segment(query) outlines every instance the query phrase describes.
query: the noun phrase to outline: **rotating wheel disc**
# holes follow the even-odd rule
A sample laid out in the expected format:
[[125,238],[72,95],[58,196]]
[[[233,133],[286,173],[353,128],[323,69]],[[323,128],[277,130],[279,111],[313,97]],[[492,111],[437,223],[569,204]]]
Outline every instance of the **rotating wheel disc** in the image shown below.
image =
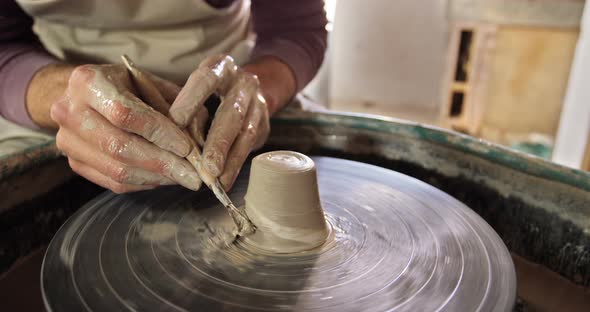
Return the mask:
[[[506,247],[488,224],[463,204],[434,187],[397,172],[357,162],[316,156],[321,201],[332,230],[331,237],[322,247],[310,252],[280,255],[262,253],[242,242],[231,244],[232,222],[224,209],[208,191],[193,192],[175,187],[125,195],[103,194],[80,209],[58,232],[48,248],[42,270],[42,290],[47,309],[55,311],[103,311],[136,310],[140,311],[227,310],[277,311],[286,310],[359,311],[436,311],[509,311],[515,300],[516,287],[514,267]],[[243,205],[248,173],[245,167],[229,195],[236,205]]]

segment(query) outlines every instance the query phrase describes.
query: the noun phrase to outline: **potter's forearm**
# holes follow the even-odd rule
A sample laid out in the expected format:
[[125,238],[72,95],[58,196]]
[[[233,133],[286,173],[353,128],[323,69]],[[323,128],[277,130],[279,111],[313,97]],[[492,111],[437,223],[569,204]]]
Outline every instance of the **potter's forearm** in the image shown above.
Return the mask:
[[296,85],[295,77],[290,67],[277,58],[269,56],[265,56],[258,59],[251,63],[244,66],[243,69],[257,75],[260,81],[261,86],[260,89],[262,94],[266,99],[270,115],[281,109],[295,95]]
[[57,128],[57,124],[50,118],[50,109],[53,103],[55,103],[62,97],[67,86],[70,75],[74,68],[73,65],[55,63],[45,66],[36,72],[29,84],[26,95],[26,105],[30,116],[34,123],[43,128]]

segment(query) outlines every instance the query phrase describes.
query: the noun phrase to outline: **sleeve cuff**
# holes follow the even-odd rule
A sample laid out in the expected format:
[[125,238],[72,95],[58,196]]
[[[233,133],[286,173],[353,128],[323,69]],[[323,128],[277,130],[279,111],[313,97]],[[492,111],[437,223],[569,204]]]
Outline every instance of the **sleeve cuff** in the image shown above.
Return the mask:
[[51,63],[55,63],[57,60],[48,54],[33,46],[15,44],[1,48],[9,53],[0,53],[0,114],[5,118],[11,121],[31,129],[40,129],[32,120],[26,108],[26,95],[29,84],[36,72],[43,67]]
[[313,77],[315,75],[314,66],[306,50],[296,43],[290,40],[280,39],[274,39],[270,41],[260,42],[256,45],[251,57],[253,60],[265,56],[272,56],[276,57],[289,66],[295,77],[297,87],[296,92],[302,90]]

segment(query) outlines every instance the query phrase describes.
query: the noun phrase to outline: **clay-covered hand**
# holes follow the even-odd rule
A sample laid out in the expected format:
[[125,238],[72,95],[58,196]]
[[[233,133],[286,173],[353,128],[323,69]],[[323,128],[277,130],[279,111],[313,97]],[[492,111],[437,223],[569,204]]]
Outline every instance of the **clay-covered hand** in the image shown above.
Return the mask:
[[[127,69],[121,65],[84,65],[75,68],[70,77],[63,99],[51,107],[51,118],[60,126],[55,140],[58,147],[68,158],[70,165],[75,172],[93,182],[117,193],[151,189],[159,185],[176,184],[195,190],[199,188],[201,184],[198,174],[184,157],[189,153],[190,144],[189,139],[172,121],[149,106],[138,97]],[[172,83],[155,77],[154,83],[171,104],[181,88]]]
[[[182,127],[188,127],[195,140],[203,146],[202,166],[211,176],[219,178],[226,191],[230,189],[247,157],[251,151],[262,146],[266,140],[270,131],[269,122],[269,112],[264,98],[259,91],[260,84],[256,75],[249,73],[236,66],[232,58],[225,55],[221,55],[206,58],[190,76],[186,84],[179,93],[170,110],[170,115],[176,124]],[[205,137],[204,130],[202,113],[206,111],[204,104],[208,97],[215,93],[223,99],[215,114],[210,128]]]

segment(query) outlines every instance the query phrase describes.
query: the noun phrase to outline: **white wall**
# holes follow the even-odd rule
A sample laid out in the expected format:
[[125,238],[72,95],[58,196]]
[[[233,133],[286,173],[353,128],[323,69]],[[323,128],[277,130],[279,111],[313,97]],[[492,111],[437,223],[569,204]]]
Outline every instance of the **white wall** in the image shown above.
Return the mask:
[[358,102],[372,102],[395,109],[437,110],[440,102],[441,80],[444,72],[448,35],[446,12],[446,0],[425,1],[407,0],[381,0],[361,1],[341,0],[337,3],[331,51],[330,80],[330,106],[335,107],[343,103]]
[[328,108],[330,100],[330,69],[333,47],[332,33],[334,22],[337,0],[324,0],[326,13],[328,21],[326,28],[328,31],[328,45],[322,65],[314,78],[301,92],[312,99],[317,103]]
[[572,167],[577,168],[581,167],[588,138],[590,134],[590,5],[586,5],[582,22],[580,34],[570,75],[569,82],[564,104],[561,115],[559,128],[555,147],[553,153],[553,161]]

